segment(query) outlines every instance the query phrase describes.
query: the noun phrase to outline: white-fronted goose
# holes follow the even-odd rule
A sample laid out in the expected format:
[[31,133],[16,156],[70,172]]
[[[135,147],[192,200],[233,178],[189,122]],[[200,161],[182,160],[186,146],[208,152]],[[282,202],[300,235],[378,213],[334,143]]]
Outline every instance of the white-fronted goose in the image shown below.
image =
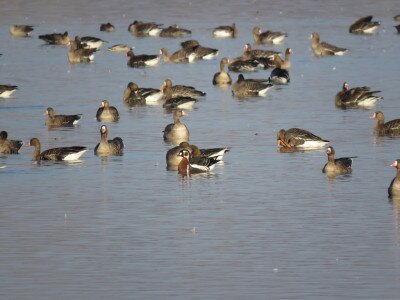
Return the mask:
[[18,154],[19,149],[20,149],[23,144],[23,142],[19,140],[9,140],[8,137],[8,133],[5,131],[1,131],[0,134],[0,153],[5,154]]
[[284,38],[288,36],[287,33],[285,33],[269,31],[262,32],[261,28],[257,26],[253,28],[253,35],[254,43],[257,44],[280,44],[284,39]]
[[171,80],[169,79],[164,80],[164,81],[161,89],[164,94],[164,99],[170,98],[181,97],[185,97],[198,98],[206,95],[206,93],[198,90],[191,86],[181,85],[173,85]]
[[44,40],[47,44],[54,45],[68,45],[70,41],[69,36],[68,38],[68,33],[67,31],[63,33],[56,33],[41,35],[38,36],[38,38]]
[[380,22],[374,21],[372,21],[373,16],[367,16],[359,19],[352,24],[349,28],[349,32],[355,34],[373,34],[380,25]]
[[390,166],[396,168],[396,175],[391,182],[389,187],[388,189],[388,193],[390,198],[395,197],[397,197],[396,198],[400,196],[400,159],[395,160]]
[[181,45],[184,50],[187,51],[188,55],[192,53],[195,53],[195,59],[205,59],[203,60],[214,59],[218,54],[218,49],[210,48],[201,46],[197,40],[187,40],[189,41],[182,42]]
[[335,102],[336,106],[341,108],[354,107],[359,107],[357,106],[365,107],[369,107],[375,105],[377,101],[381,100],[384,98],[373,94],[381,92],[379,91],[370,91],[370,88],[366,86],[362,87],[356,87],[349,89],[349,85],[346,81],[342,86],[342,90],[337,93],[335,97]]
[[84,44],[83,44],[78,36],[76,36],[74,41],[70,41],[68,45],[68,61],[71,63],[86,63],[91,62],[94,60],[95,52],[98,50],[94,48],[85,48]]
[[135,55],[133,51],[131,50],[127,52],[127,56],[128,60],[127,65],[132,68],[139,67],[155,66],[159,63],[160,57],[157,55],[146,55],[148,54]]
[[[142,105],[144,104],[149,105],[153,105],[158,104],[158,102],[162,99],[163,95],[162,91],[158,89],[152,88],[139,88],[137,84],[132,82],[129,82],[124,92],[124,101],[128,101],[128,102],[132,101],[136,102],[137,105]],[[133,99],[128,99],[131,98]],[[144,103],[143,101],[144,98]]]
[[214,169],[216,163],[220,161],[215,157],[210,158],[208,157],[192,157],[189,151],[185,149],[181,149],[178,155],[182,157],[181,161],[178,166],[178,173],[183,176],[189,176],[192,174],[200,173],[209,172]]
[[162,30],[163,29],[159,27],[163,24],[158,24],[153,22],[149,22],[147,23],[139,21],[135,21],[129,25],[128,30],[136,36],[138,37],[151,36],[159,36]]
[[79,121],[81,118],[82,114],[70,115],[57,115],[52,107],[48,107],[44,113],[43,114],[48,116],[48,120],[46,121],[46,125],[50,127],[71,126],[76,125]]
[[117,52],[128,52],[132,50],[132,47],[129,46],[125,44],[116,44],[108,48],[108,51]]
[[11,26],[10,27],[10,33],[12,36],[19,37],[28,37],[31,31],[32,32],[34,30],[33,26],[29,25],[13,25]]
[[116,30],[115,27],[115,26],[108,22],[109,23],[104,23],[100,25],[100,31],[107,32],[114,32]]
[[214,37],[221,38],[231,37],[232,38],[236,38],[238,33],[238,30],[235,23],[233,23],[232,26],[219,26],[215,28],[214,28],[212,32]]
[[163,132],[163,135],[164,141],[172,143],[175,145],[179,145],[182,142],[188,142],[189,140],[189,131],[186,125],[180,122],[180,118],[187,115],[186,112],[178,109],[174,112],[173,117],[174,123],[168,124],[165,128]]
[[175,24],[172,25],[166,28],[162,29],[159,35],[161,37],[175,38],[179,38],[184,37],[191,34],[193,32],[189,31],[191,30],[180,28]]
[[374,128],[374,132],[379,135],[399,136],[400,134],[400,119],[396,119],[389,121],[385,123],[384,119],[384,115],[381,111],[377,111],[372,115],[368,118],[373,119],[377,119],[377,122]]
[[260,80],[246,79],[244,78],[243,74],[239,74],[237,81],[232,85],[232,94],[237,97],[240,98],[252,97],[261,96],[266,96],[267,92],[273,85],[273,84],[265,82],[259,81]]
[[168,150],[166,154],[166,158],[167,170],[173,171],[177,171],[178,170],[178,166],[182,158],[183,157],[179,156],[179,152],[184,149],[188,150],[190,153],[191,149],[189,143],[185,142],[181,142],[179,145],[172,148]]
[[286,130],[282,129],[278,132],[277,137],[277,141],[278,147],[281,146],[285,148],[290,148],[313,149],[317,149],[323,147],[330,142],[321,138],[306,130],[297,128],[293,128]]
[[191,110],[193,107],[194,103],[197,103],[197,99],[189,97],[185,97],[180,96],[176,97],[167,97],[162,107],[168,109],[166,110],[179,109],[184,109]]
[[146,104],[146,100],[142,95],[140,92],[138,85],[135,83],[132,82],[128,83],[126,90],[125,88],[123,99],[125,104],[132,106],[144,105]]
[[276,54],[280,54],[280,52],[271,50],[257,49],[252,49],[251,45],[248,42],[244,47],[244,51],[242,57],[244,59],[250,59],[269,58],[275,55]]
[[33,137],[25,146],[34,146],[35,149],[31,160],[38,161],[43,160],[66,161],[70,161],[77,160],[87,151],[87,147],[79,146],[61,147],[49,149],[41,152],[41,147],[39,139]]
[[118,155],[122,155],[123,153],[124,146],[123,141],[120,137],[115,137],[115,138],[111,140],[107,140],[108,134],[108,129],[106,125],[101,125],[100,130],[101,138],[100,143],[97,144],[94,150],[95,155],[101,156]]
[[102,46],[104,42],[107,43],[109,43],[108,42],[96,37],[88,36],[84,36],[80,38],[81,42],[82,43],[84,44],[84,48],[96,49],[98,50]]
[[334,176],[351,173],[352,169],[352,159],[348,157],[337,158],[337,159],[334,158],[335,152],[334,148],[330,146],[331,147],[328,147],[326,151],[328,159],[328,161],[324,166],[322,170],[322,172],[327,174],[329,176]]
[[220,84],[226,85],[227,84],[231,84],[232,82],[232,80],[229,74],[225,70],[225,66],[228,62],[228,59],[226,58],[222,58],[220,62],[220,72],[215,73],[213,79],[212,83],[215,85]]
[[345,48],[341,48],[330,44],[325,42],[320,42],[320,37],[318,33],[317,32],[313,32],[310,36],[311,42],[311,46],[316,56],[330,56],[335,55],[340,56],[345,54],[348,50]]
[[108,100],[102,100],[101,103],[100,107],[97,111],[96,116],[97,121],[102,122],[115,122],[119,120],[119,113],[117,109],[113,106],[110,106]]
[[174,62],[175,63],[186,63],[193,62],[197,54],[193,53],[188,53],[186,50],[182,49],[176,51],[171,55],[169,55],[169,51],[165,48],[160,49],[160,55],[164,56],[163,57],[164,63]]
[[10,98],[14,92],[18,89],[18,86],[14,85],[0,85],[0,98]]

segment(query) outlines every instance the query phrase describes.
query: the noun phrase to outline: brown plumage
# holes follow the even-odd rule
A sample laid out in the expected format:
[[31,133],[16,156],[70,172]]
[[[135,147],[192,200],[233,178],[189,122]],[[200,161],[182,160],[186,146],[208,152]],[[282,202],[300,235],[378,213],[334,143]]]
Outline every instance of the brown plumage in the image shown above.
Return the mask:
[[335,102],[336,106],[341,108],[356,107],[361,106],[366,107],[374,105],[378,101],[384,98],[374,95],[375,94],[381,91],[371,91],[369,87],[365,86],[363,87],[359,87],[349,88],[349,83],[345,82],[342,87],[342,90],[337,93],[335,97]]
[[378,119],[374,128],[374,132],[378,135],[400,136],[400,119],[396,119],[389,121],[385,123],[384,118],[384,114],[380,111],[378,111],[368,118],[373,119]]
[[40,141],[36,138],[32,138],[26,146],[34,146],[35,149],[31,160],[37,161],[44,160],[50,160],[61,161],[63,160],[68,161],[73,160],[77,160],[87,151],[87,147],[80,146],[62,147],[49,149],[42,152],[40,152],[41,148]]
[[164,56],[163,57],[164,63],[174,62],[175,63],[187,63],[193,61],[194,57],[194,53],[192,56],[188,55],[188,53],[186,50],[182,49],[179,50],[174,52],[171,56],[166,48],[162,48],[160,51],[160,55]]
[[260,27],[254,27],[253,30],[253,35],[254,43],[257,44],[267,44],[265,43],[274,44],[280,44],[284,39],[284,38],[288,36],[286,33],[277,32],[269,31],[262,32]]
[[1,131],[0,134],[0,153],[5,154],[18,154],[19,149],[20,149],[23,144],[23,142],[19,140],[9,140],[8,137],[8,133],[5,131]]
[[161,58],[157,55],[146,55],[148,54],[135,55],[133,51],[132,50],[128,51],[126,55],[128,59],[127,65],[132,68],[139,67],[153,66],[157,65],[160,59]]
[[81,118],[82,114],[70,115],[56,115],[56,114],[53,108],[50,107],[49,106],[43,114],[48,116],[48,120],[46,121],[46,125],[50,127],[71,126],[72,126],[78,123]]
[[25,37],[29,36],[30,32],[31,32],[34,30],[33,26],[29,25],[14,25],[10,26],[10,33],[12,36],[19,37]]
[[216,37],[223,37],[221,38],[227,37],[236,38],[238,34],[238,30],[236,24],[234,23],[233,22],[232,26],[219,26],[213,29],[213,36]]
[[190,30],[186,29],[180,28],[175,24],[161,30],[159,37],[178,38],[183,37],[191,34],[192,33]]
[[172,148],[167,151],[166,158],[167,170],[177,171],[178,167],[179,164],[182,158],[183,157],[178,156],[179,152],[184,149],[189,150],[187,151],[191,152],[191,149],[189,143],[185,142],[181,142],[179,145]]
[[183,142],[188,142],[189,140],[189,131],[186,125],[180,122],[180,118],[187,115],[184,111],[180,110],[176,110],[173,115],[174,123],[168,124],[165,128],[163,132],[163,137],[165,142],[166,141],[172,143],[175,145],[181,144],[179,143]]
[[128,83],[126,90],[125,88],[123,99],[125,104],[132,106],[144,105],[146,104],[146,100],[142,95],[137,84],[132,82]]
[[210,48],[201,46],[197,40],[188,40],[181,43],[182,49],[183,49],[187,52],[187,56],[193,53],[195,54],[195,59],[211,59],[215,58],[218,54],[218,49]]
[[219,84],[231,84],[232,82],[232,80],[229,74],[225,70],[225,66],[228,62],[228,59],[226,58],[222,58],[220,62],[220,72],[215,73],[212,81],[214,85]]
[[124,146],[123,141],[120,137],[116,137],[112,140],[107,140],[108,134],[108,130],[107,126],[103,125],[102,125],[100,129],[101,138],[100,143],[97,144],[94,150],[95,155],[101,156],[118,155],[122,155],[123,153]]
[[352,169],[352,159],[348,157],[345,157],[334,159],[335,151],[332,146],[328,147],[326,151],[328,159],[328,161],[324,166],[322,170],[322,172],[327,174],[329,176],[333,176],[351,173]]
[[349,28],[349,32],[355,34],[373,34],[375,31],[380,25],[380,23],[376,21],[372,21],[373,16],[367,16],[359,19],[352,24]]
[[109,23],[104,23],[100,25],[100,31],[107,32],[114,32],[115,30],[114,24],[113,26],[112,24],[108,22]]
[[68,45],[70,41],[69,36],[68,38],[68,33],[67,31],[63,33],[56,33],[41,35],[38,36],[38,38],[43,40],[47,43],[51,45]]
[[97,121],[106,122],[115,122],[119,120],[119,115],[118,111],[114,106],[110,106],[108,100],[103,100],[102,99],[100,108],[97,110],[96,117]]
[[70,63],[83,63],[90,62],[94,60],[94,54],[97,50],[98,49],[92,48],[87,48],[85,43],[82,43],[82,42],[79,36],[76,36],[74,40],[69,42],[68,45],[68,59]]
[[237,81],[232,85],[232,94],[237,97],[240,98],[252,97],[261,96],[266,96],[268,89],[273,86],[271,83],[269,83],[257,80],[249,79],[245,79],[243,75],[239,74]]
[[159,35],[162,30],[163,29],[159,27],[163,24],[158,24],[154,22],[147,22],[136,21],[136,20],[128,26],[128,31],[132,32],[135,36],[139,37],[148,36],[159,36]]
[[396,175],[391,182],[389,187],[388,189],[388,193],[390,198],[394,197],[398,198],[400,195],[400,159],[395,160],[390,166],[396,168]]
[[317,32],[313,32],[310,36],[311,42],[311,46],[316,56],[329,56],[336,55],[340,56],[344,54],[348,51],[346,48],[341,48],[325,42],[320,42],[320,37],[318,33]]
[[161,90],[163,91],[165,99],[169,98],[182,97],[189,97],[197,99],[198,98],[206,95],[206,93],[198,90],[191,86],[179,85],[173,85],[171,80],[170,79],[166,79],[163,83]]

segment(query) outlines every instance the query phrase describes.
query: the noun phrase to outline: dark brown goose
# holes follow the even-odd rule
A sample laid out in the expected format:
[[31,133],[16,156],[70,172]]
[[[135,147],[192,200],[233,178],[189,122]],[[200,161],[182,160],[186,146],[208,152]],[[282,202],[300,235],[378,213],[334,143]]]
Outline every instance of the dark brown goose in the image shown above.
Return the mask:
[[380,22],[374,21],[372,21],[373,16],[367,16],[359,19],[352,24],[349,28],[349,32],[355,34],[373,34],[380,25]]
[[258,96],[262,96],[262,97],[267,95],[267,92],[273,85],[270,83],[260,81],[251,79],[245,79],[243,75],[244,74],[239,74],[237,81],[232,85],[232,94],[237,97],[240,98],[254,97]]
[[128,26],[128,31],[129,31],[133,34],[138,37],[151,36],[159,36],[162,30],[163,29],[159,27],[163,24],[158,24],[153,22],[149,22],[147,23],[135,20],[135,21]]
[[288,36],[287,33],[285,33],[269,31],[262,32],[261,28],[257,26],[253,28],[253,35],[254,43],[257,44],[279,44]]
[[298,128],[293,128],[286,130],[282,129],[278,132],[277,137],[277,141],[278,147],[281,146],[285,148],[289,148],[312,149],[316,149],[324,147],[330,141],[325,140],[306,130]]
[[131,50],[126,53],[128,60],[127,65],[132,68],[139,67],[155,66],[159,63],[160,57],[157,55],[146,55],[148,54],[135,55],[133,51]]
[[122,155],[123,153],[124,146],[123,141],[120,137],[116,137],[112,140],[107,140],[108,134],[108,130],[107,126],[103,125],[102,125],[100,129],[101,139],[99,144],[97,144],[94,150],[95,155],[101,156],[118,155]]
[[100,31],[107,32],[114,32],[116,30],[114,26],[113,24],[112,26],[112,24],[108,22],[109,23],[104,23],[100,25]]
[[384,115],[381,111],[377,111],[372,115],[368,118],[373,119],[377,119],[377,122],[374,128],[374,132],[378,135],[400,136],[400,119],[396,119],[389,121],[385,123],[384,120]]
[[97,121],[102,122],[115,122],[119,120],[119,113],[118,111],[114,106],[110,106],[108,100],[103,100],[102,99],[100,108],[97,110],[96,117]]
[[218,54],[218,49],[210,48],[201,46],[197,40],[187,40],[189,41],[182,42],[181,45],[184,50],[190,55],[192,53],[196,54],[195,55],[195,59],[205,59],[203,60],[214,59]]
[[183,111],[178,109],[174,112],[173,117],[174,123],[168,124],[165,128],[163,132],[163,135],[164,141],[172,143],[175,145],[179,145],[182,142],[188,142],[190,136],[189,131],[186,125],[180,122],[180,117],[188,115]]
[[10,26],[10,33],[12,36],[19,37],[28,37],[33,30],[34,30],[33,26],[29,25],[14,25]]
[[175,24],[172,25],[166,28],[162,29],[159,35],[160,37],[175,38],[179,38],[184,37],[191,34],[192,33],[190,30],[182,28],[180,28]]
[[220,72],[215,73],[212,81],[214,85],[220,84],[224,85],[233,83],[232,82],[232,80],[229,74],[225,70],[225,66],[228,62],[228,59],[226,58],[222,58],[220,62]]
[[10,98],[14,92],[18,89],[18,86],[14,85],[0,85],[0,98]]
[[130,106],[146,105],[146,100],[142,95],[140,92],[138,85],[136,83],[130,82],[124,92],[124,98],[123,96],[124,103]]
[[395,197],[400,197],[400,159],[395,160],[390,166],[396,168],[396,175],[391,182],[389,187],[388,189],[388,193],[390,198]]
[[342,87],[342,90],[337,93],[335,97],[335,102],[336,106],[341,108],[356,107],[369,107],[375,105],[378,100],[384,99],[373,94],[381,92],[379,91],[371,91],[369,87],[363,86],[365,87],[359,87],[349,88],[349,83],[345,82]]
[[212,32],[214,37],[221,38],[231,37],[232,38],[236,38],[238,33],[238,30],[235,23],[233,23],[232,26],[219,26],[215,28],[214,28]]
[[165,99],[169,98],[182,97],[189,97],[197,99],[198,98],[206,95],[206,93],[198,90],[191,86],[179,85],[173,85],[171,80],[170,79],[166,79],[163,83],[161,90],[163,91]]
[[35,149],[32,158],[32,160],[36,161],[45,160],[66,161],[70,161],[77,160],[87,151],[87,147],[80,146],[62,147],[49,149],[42,152],[40,152],[41,148],[40,141],[36,138],[32,138],[29,143],[26,144],[26,146],[34,146]]
[[318,33],[317,32],[313,32],[310,36],[311,42],[311,46],[316,56],[330,56],[335,55],[340,56],[345,54],[348,50],[345,48],[341,48],[325,42],[320,42],[320,37]]
[[70,41],[69,36],[68,38],[68,33],[67,31],[63,33],[56,33],[41,35],[38,36],[38,38],[44,40],[47,44],[54,45],[68,45]]
[[324,166],[322,170],[322,172],[327,174],[329,176],[333,176],[351,173],[352,169],[352,159],[348,157],[345,157],[334,159],[335,151],[332,146],[328,147],[326,151],[328,159],[328,161]]
[[79,121],[81,118],[82,114],[70,115],[56,115],[56,114],[53,108],[50,107],[49,106],[43,114],[48,116],[48,121],[47,119],[46,125],[50,127],[71,126],[76,125]]
[[8,133],[5,131],[1,131],[0,134],[0,153],[5,154],[18,154],[19,149],[20,149],[23,144],[23,142],[19,140],[9,140],[8,137]]
[[181,49],[177,51],[175,51],[171,56],[166,48],[162,48],[160,51],[160,55],[162,55],[165,64],[166,63],[172,62],[177,63],[186,63],[193,62],[195,58],[195,53],[192,53],[188,54],[187,50]]

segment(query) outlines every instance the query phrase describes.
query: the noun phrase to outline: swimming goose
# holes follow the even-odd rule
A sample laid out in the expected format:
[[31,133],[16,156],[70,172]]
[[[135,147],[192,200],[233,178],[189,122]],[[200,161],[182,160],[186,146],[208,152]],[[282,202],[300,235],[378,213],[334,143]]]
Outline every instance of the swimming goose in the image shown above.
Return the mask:
[[284,38],[288,36],[287,33],[276,32],[270,31],[262,32],[260,26],[259,28],[258,26],[253,28],[253,35],[254,43],[257,44],[264,44],[268,43],[273,44],[280,44],[284,39]]
[[275,55],[276,54],[280,54],[280,52],[271,50],[256,49],[252,49],[251,45],[248,42],[244,47],[244,51],[242,57],[244,59],[250,59],[269,58]]
[[148,55],[144,54],[140,55],[135,55],[133,51],[131,50],[126,53],[128,60],[127,65],[132,68],[139,67],[154,66],[158,64],[160,59],[161,58],[157,55]]
[[128,52],[133,49],[129,46],[125,44],[117,44],[115,45],[114,45],[108,48],[108,51],[117,52]]
[[288,70],[291,66],[289,58],[292,51],[288,47],[285,53],[285,61],[282,61],[282,60],[279,55],[275,54],[274,57],[274,61],[276,65],[276,68],[272,70],[269,79],[272,83],[277,84],[287,84],[290,82],[290,78]]
[[237,97],[240,98],[252,97],[259,96],[266,96],[267,92],[273,85],[273,84],[260,81],[251,79],[245,79],[243,75],[244,74],[239,74],[237,81],[232,85],[232,94]]
[[220,161],[222,161],[225,153],[230,151],[230,148],[228,147],[216,148],[200,149],[195,145],[192,144],[190,145],[192,157],[206,157],[210,158],[214,157],[218,159]]
[[228,59],[226,58],[222,58],[220,62],[220,72],[215,73],[213,79],[212,83],[215,85],[220,84],[231,84],[232,82],[232,80],[229,74],[225,70],[225,66],[228,62]]
[[349,32],[355,34],[373,34],[378,27],[380,26],[380,22],[375,21],[373,22],[372,20],[373,16],[367,16],[359,19],[352,24],[349,28]]
[[161,89],[164,94],[164,98],[186,97],[189,97],[197,99],[198,98],[206,95],[206,93],[198,90],[191,86],[181,85],[173,85],[171,80],[169,79],[164,80],[164,81]]
[[103,42],[108,43],[108,42],[96,37],[88,36],[84,36],[80,38],[82,44],[84,44],[84,48],[97,49],[97,50],[100,49],[103,44]]
[[345,48],[340,48],[338,47],[325,42],[320,42],[320,38],[318,33],[317,32],[313,32],[310,36],[311,42],[311,46],[316,56],[326,56],[335,55],[340,56],[345,54],[348,50]]
[[330,142],[321,138],[306,130],[297,128],[292,128],[287,130],[281,129],[277,135],[278,147],[281,146],[285,148],[292,148],[311,149],[315,149],[323,147]]
[[139,21],[135,21],[128,26],[128,31],[129,31],[138,37],[149,36],[159,36],[162,30],[163,29],[159,27],[163,24],[159,24],[152,22],[146,23]]
[[215,49],[201,46],[197,40],[187,40],[189,41],[182,42],[181,45],[184,50],[187,51],[188,55],[192,53],[195,53],[195,59],[201,59],[206,60],[215,58],[218,54],[219,53],[218,49]]
[[81,118],[82,114],[70,115],[56,115],[54,110],[52,107],[48,107],[44,113],[43,114],[48,116],[48,121],[47,119],[46,125],[50,127],[71,126],[76,125],[79,121]]
[[168,124],[165,128],[163,132],[163,135],[164,141],[172,143],[175,145],[181,144],[179,143],[183,142],[188,142],[189,140],[189,131],[186,125],[180,122],[180,118],[187,115],[186,111],[180,110],[179,109],[175,111],[173,115],[174,123]]
[[101,125],[100,130],[101,138],[100,143],[97,144],[94,150],[94,154],[100,156],[118,155],[122,155],[123,153],[124,146],[123,141],[120,137],[115,137],[115,138],[111,140],[107,140],[108,134],[108,129],[106,125]]
[[67,31],[63,33],[56,33],[41,35],[38,36],[38,38],[44,40],[47,44],[54,45],[68,45],[70,41],[69,36],[68,38],[68,33]]
[[10,33],[12,36],[19,37],[25,37],[29,36],[30,32],[31,32],[34,30],[33,26],[29,25],[14,25],[10,26]]
[[183,37],[188,35],[192,33],[191,31],[186,29],[180,28],[175,24],[172,25],[166,28],[162,29],[159,35],[160,37],[177,38]]
[[242,73],[254,72],[258,70],[261,66],[258,60],[256,59],[240,60],[242,59],[228,59],[227,64],[228,62],[228,69],[233,72]]
[[178,166],[182,158],[178,155],[181,150],[185,149],[190,152],[191,150],[189,143],[185,142],[181,142],[179,145],[172,148],[168,150],[166,154],[166,158],[167,170],[176,171],[178,170]]
[[18,154],[19,149],[20,149],[23,144],[23,142],[19,140],[9,140],[8,137],[8,133],[5,131],[1,131],[0,134],[0,153],[5,154]]
[[184,97],[180,96],[174,97],[167,96],[163,105],[163,108],[166,108],[167,110],[178,109],[186,109],[191,110],[193,107],[194,103],[197,103],[197,99],[190,97]]
[[14,85],[0,85],[0,98],[10,98],[13,93],[18,89],[18,86]]
[[214,169],[215,165],[219,160],[215,157],[210,158],[206,157],[192,157],[189,151],[185,149],[181,149],[178,155],[182,158],[178,166],[178,173],[183,176],[189,176],[192,174],[200,173],[209,172]]
[[219,26],[215,28],[214,28],[212,32],[214,37],[221,38],[229,37],[236,38],[238,33],[238,30],[234,22],[232,25],[233,26]]
[[107,32],[114,32],[116,30],[114,26],[113,24],[112,26],[112,24],[108,22],[109,23],[104,23],[100,25],[100,31]]
[[96,116],[97,121],[102,122],[114,122],[118,121],[119,117],[119,113],[118,111],[114,106],[110,106],[108,100],[102,100],[101,103],[100,107],[97,111]]
[[135,83],[131,82],[129,83],[128,83],[127,87],[124,92],[124,96],[123,97],[124,103],[130,106],[144,105],[146,104],[146,100],[142,95],[140,92],[138,85]]
[[399,197],[400,195],[400,159],[395,160],[390,166],[396,168],[396,174],[395,178],[393,178],[388,189],[388,193],[390,198],[395,197]]
[[384,115],[381,111],[377,111],[372,115],[368,118],[373,119],[377,119],[377,122],[374,128],[374,132],[378,135],[383,135],[396,136],[400,135],[400,119],[396,119],[389,121],[385,123],[384,120]]
[[345,108],[350,107],[356,107],[358,106],[367,107],[375,105],[377,101],[383,99],[383,97],[377,96],[373,94],[381,92],[379,91],[370,91],[370,88],[365,86],[363,87],[359,87],[349,88],[349,85],[346,81],[343,85],[342,90],[337,93],[335,97],[335,103],[337,107]]
[[70,161],[77,160],[87,151],[87,147],[79,146],[61,147],[49,149],[42,152],[40,149],[41,147],[39,139],[33,137],[25,146],[34,146],[35,149],[31,160],[38,161],[43,160],[66,161]]
[[94,59],[95,54],[94,53],[98,50],[94,48],[85,48],[85,44],[82,43],[80,37],[76,36],[74,41],[70,41],[68,45],[68,61],[71,63],[85,63],[92,62]]
[[331,147],[328,147],[326,151],[328,159],[328,161],[324,166],[322,170],[322,172],[327,174],[328,175],[333,176],[351,173],[352,169],[352,159],[348,157],[337,158],[337,159],[334,158],[335,152],[334,148],[330,146]]
[[195,58],[196,54],[192,53],[188,54],[186,50],[182,49],[179,50],[175,52],[171,55],[169,55],[169,51],[165,48],[160,49],[160,55],[163,57],[164,63],[174,62],[175,63],[184,63],[193,62]]

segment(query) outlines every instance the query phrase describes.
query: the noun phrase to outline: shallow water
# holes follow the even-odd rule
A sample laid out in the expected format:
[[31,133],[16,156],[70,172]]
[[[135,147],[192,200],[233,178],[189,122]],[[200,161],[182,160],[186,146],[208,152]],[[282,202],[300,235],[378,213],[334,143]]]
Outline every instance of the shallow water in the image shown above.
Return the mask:
[[[388,201],[387,188],[396,171],[388,165],[398,157],[399,139],[373,137],[373,122],[367,116],[380,109],[388,120],[400,117],[398,48],[400,37],[395,31],[392,17],[399,13],[396,1],[288,1],[270,2],[212,1],[169,1],[168,5],[153,0],[139,3],[100,0],[82,1],[11,1],[2,4],[0,24],[0,83],[18,84],[19,88],[12,99],[0,100],[1,130],[8,130],[10,138],[27,139],[38,136],[44,149],[67,145],[83,145],[89,147],[81,162],[32,164],[32,148],[22,148],[21,155],[0,156],[0,178],[0,297],[6,299],[369,299],[398,299],[400,290],[400,200]],[[128,108],[122,104],[122,92],[129,80],[145,87],[159,87],[165,78],[171,78],[174,83],[192,85],[208,93],[182,121],[189,127],[192,142],[202,147],[231,146],[224,165],[216,167],[213,173],[184,179],[165,169],[165,153],[171,147],[162,141],[162,130],[173,119],[161,106]],[[219,68],[219,58],[239,56],[245,42],[252,42],[251,29],[256,26],[289,32],[284,45],[272,47],[281,51],[288,47],[293,49],[290,86],[272,88],[267,98],[242,101],[232,98],[231,91],[212,86],[212,76]],[[218,59],[185,65],[163,64],[155,68],[133,69],[127,67],[124,55],[105,51],[106,47],[119,43],[133,45],[137,53],[156,54],[162,46],[174,52],[183,39],[135,38],[126,29],[134,19],[179,25],[192,30],[192,36],[203,44],[220,50]],[[302,127],[332,141],[338,156],[355,156],[353,173],[330,180],[321,171],[327,157],[324,151],[281,153],[276,152],[276,133],[280,128]],[[43,45],[37,35],[67,30],[72,35],[93,35],[109,41],[91,64],[68,65],[66,48]],[[127,146],[123,156],[103,159],[93,155],[93,149],[98,142],[100,124],[95,119],[96,108],[105,97],[120,110],[121,120],[109,125],[110,137],[121,136]],[[371,110],[354,109],[340,110],[334,106],[334,97],[345,80],[352,86],[366,85],[381,91],[384,100]],[[314,58],[307,38],[312,31],[319,31],[321,39],[351,49],[344,57]],[[42,112],[50,105],[63,114],[83,113],[83,120],[73,128],[47,130]],[[348,34],[348,27],[355,19],[372,13],[383,24],[375,36],[356,36]],[[211,28],[233,22],[239,26],[238,39],[212,39]],[[31,39],[11,38],[8,32],[9,24],[31,24],[36,26]],[[99,25],[109,21],[117,27],[114,33],[99,32]],[[268,70],[245,76],[264,78],[270,74]]]

